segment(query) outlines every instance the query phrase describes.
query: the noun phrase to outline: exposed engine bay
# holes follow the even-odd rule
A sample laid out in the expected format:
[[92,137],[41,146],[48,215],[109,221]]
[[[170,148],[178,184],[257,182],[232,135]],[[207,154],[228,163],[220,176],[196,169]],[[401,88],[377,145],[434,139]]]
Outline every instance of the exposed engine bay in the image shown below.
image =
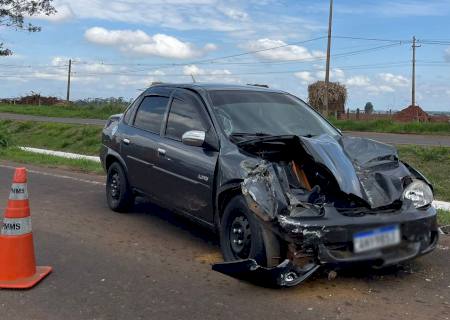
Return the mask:
[[[341,136],[337,137],[324,135],[315,137],[282,136],[272,137],[261,137],[236,143],[242,152],[252,157],[241,162],[241,167],[246,173],[241,188],[249,207],[267,229],[288,244],[285,260],[272,269],[259,266],[251,259],[214,265],[212,269],[239,278],[245,278],[256,283],[271,286],[291,286],[302,282],[323,264],[341,264],[364,261],[378,267],[397,263],[433,250],[438,239],[434,208],[430,207],[432,199],[432,186],[419,172],[399,160],[396,150],[393,146],[367,139]],[[399,237],[397,245],[375,250],[358,251],[353,237],[366,229],[395,227]],[[410,191],[413,196],[404,195],[417,184],[423,189]],[[421,192],[424,199],[422,203],[417,200]]]

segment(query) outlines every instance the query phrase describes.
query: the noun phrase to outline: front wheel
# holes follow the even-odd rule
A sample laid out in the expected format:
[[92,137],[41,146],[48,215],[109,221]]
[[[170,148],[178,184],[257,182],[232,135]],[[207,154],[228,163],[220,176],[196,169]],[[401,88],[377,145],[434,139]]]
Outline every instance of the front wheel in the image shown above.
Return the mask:
[[231,199],[225,208],[221,221],[220,232],[220,242],[221,248],[225,261],[232,261],[250,259],[254,259],[259,265],[270,267],[277,265],[280,260],[280,245],[279,241],[270,231],[266,230],[262,227],[260,222],[249,209],[246,201],[241,194]]
[[106,194],[108,206],[114,211],[119,212],[126,212],[131,206],[133,202],[133,195],[128,183],[126,175],[122,167],[119,163],[115,162],[110,165],[108,169],[106,187]]

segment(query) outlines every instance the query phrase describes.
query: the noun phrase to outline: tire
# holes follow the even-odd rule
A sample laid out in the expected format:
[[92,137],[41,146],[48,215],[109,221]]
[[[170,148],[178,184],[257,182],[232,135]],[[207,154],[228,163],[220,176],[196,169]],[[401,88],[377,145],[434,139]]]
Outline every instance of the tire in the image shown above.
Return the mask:
[[238,195],[231,199],[225,208],[221,219],[220,232],[220,244],[222,253],[225,261],[232,261],[248,259],[253,259],[262,266],[271,267],[278,265],[280,258],[280,242],[273,233],[262,227],[261,223],[248,208],[247,203],[242,195]]
[[127,212],[130,208],[134,202],[134,198],[125,173],[122,166],[118,162],[114,162],[109,166],[107,174],[106,191],[106,196],[108,205],[111,210],[118,212]]

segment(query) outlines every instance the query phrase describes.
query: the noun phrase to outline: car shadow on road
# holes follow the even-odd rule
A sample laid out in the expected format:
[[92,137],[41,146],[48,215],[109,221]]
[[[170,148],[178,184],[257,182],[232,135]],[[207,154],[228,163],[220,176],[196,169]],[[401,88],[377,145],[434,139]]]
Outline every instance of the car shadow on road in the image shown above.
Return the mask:
[[132,211],[132,214],[137,214],[150,215],[167,223],[169,227],[174,227],[188,233],[193,237],[218,247],[219,243],[218,235],[214,231],[207,227],[195,222],[187,217],[161,207],[159,205],[152,203],[149,199],[142,197],[138,197]]
[[[131,214],[147,216],[153,219],[157,219],[167,225],[167,231],[172,232],[177,234],[177,238],[183,237],[186,233],[193,237],[195,241],[211,246],[219,251],[219,240],[218,235],[208,228],[199,224],[184,216],[163,208],[143,197],[139,197],[134,206]],[[419,258],[419,262],[415,260],[396,265],[380,268],[374,268],[369,265],[362,264],[352,265],[337,268],[333,267],[323,267],[307,282],[313,282],[318,280],[320,282],[327,279],[332,280],[334,274],[332,271],[336,272],[338,278],[342,280],[353,280],[365,282],[369,282],[390,279],[396,279],[400,280],[416,273],[422,273],[424,268]]]

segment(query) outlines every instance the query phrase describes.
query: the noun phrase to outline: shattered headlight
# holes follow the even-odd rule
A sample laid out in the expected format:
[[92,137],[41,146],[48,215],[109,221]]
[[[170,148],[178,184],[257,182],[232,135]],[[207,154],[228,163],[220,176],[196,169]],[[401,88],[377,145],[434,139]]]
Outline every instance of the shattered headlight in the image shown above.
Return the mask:
[[429,185],[424,182],[420,180],[415,180],[407,186],[403,193],[403,198],[408,199],[412,201],[415,208],[420,208],[428,205],[432,203],[433,199],[433,193]]

